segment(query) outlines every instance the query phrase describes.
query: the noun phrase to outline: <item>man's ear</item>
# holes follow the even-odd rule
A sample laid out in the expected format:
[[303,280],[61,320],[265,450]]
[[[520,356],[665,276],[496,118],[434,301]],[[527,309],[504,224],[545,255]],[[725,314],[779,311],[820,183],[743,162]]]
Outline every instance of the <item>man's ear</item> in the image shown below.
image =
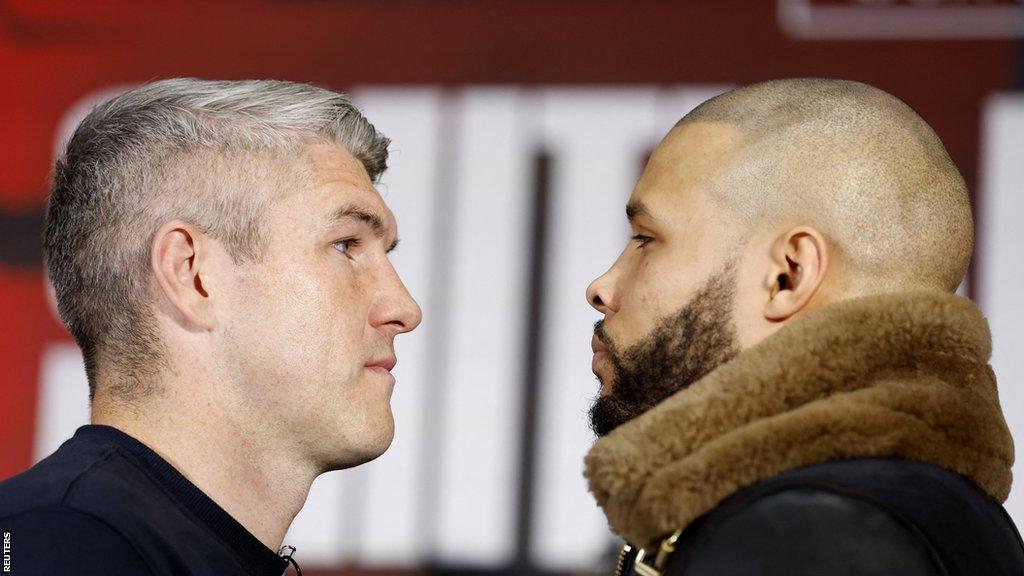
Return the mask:
[[211,299],[202,280],[210,254],[210,239],[195,227],[180,221],[170,221],[157,230],[152,245],[151,266],[159,288],[173,318],[188,330],[208,330],[213,328],[214,318]]
[[829,246],[823,234],[811,227],[802,226],[789,230],[777,238],[772,245],[770,254],[772,265],[765,281],[765,288],[768,292],[769,298],[764,310],[765,318],[772,321],[783,321],[806,308],[823,282],[829,263]]

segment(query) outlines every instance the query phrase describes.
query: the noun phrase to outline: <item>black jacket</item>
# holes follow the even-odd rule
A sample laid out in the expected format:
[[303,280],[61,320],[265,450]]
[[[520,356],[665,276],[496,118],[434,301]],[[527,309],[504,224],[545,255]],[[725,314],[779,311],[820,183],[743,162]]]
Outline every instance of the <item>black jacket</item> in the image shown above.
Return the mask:
[[[762,481],[735,494],[711,512],[692,523],[681,535],[662,572],[667,576],[967,576],[1024,576],[1024,550],[1019,533],[1001,505],[960,475],[930,464],[897,459],[863,459],[827,463],[799,469]],[[627,559],[626,572],[633,573],[634,552]]]

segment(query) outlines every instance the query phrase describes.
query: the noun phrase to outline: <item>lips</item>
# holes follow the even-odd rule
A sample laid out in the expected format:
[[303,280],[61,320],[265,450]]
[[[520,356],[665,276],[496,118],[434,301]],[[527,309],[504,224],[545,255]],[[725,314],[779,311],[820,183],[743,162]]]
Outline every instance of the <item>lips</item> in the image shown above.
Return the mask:
[[375,369],[381,369],[390,372],[394,368],[397,363],[397,359],[394,357],[389,357],[370,362],[365,365],[366,368]]
[[592,364],[592,370],[596,375],[599,364],[607,355],[607,350],[596,334],[592,337],[592,349],[593,353]]

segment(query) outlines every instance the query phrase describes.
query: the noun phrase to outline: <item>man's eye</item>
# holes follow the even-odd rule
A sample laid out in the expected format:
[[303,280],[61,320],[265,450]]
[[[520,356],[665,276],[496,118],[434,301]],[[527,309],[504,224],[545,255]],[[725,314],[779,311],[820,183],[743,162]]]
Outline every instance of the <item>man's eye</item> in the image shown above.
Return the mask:
[[348,254],[349,250],[354,247],[358,246],[360,242],[357,238],[346,238],[334,242],[334,246],[341,252],[344,254]]
[[634,235],[630,239],[637,242],[639,248],[643,248],[648,243],[654,239],[650,237],[642,235]]

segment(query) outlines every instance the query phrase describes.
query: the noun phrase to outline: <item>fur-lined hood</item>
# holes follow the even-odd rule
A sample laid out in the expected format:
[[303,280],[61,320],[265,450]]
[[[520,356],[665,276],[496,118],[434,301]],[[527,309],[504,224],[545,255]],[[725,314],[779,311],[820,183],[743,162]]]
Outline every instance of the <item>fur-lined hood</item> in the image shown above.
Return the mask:
[[927,461],[962,474],[1001,502],[1009,495],[1014,447],[998,401],[995,379],[988,362],[992,347],[987,322],[972,302],[951,294],[921,291],[864,297],[833,304],[806,314],[686,388],[596,442],[586,458],[585,475],[613,530],[631,543],[650,549],[658,540],[689,524],[738,490],[757,481],[799,467],[843,458],[890,457]]

